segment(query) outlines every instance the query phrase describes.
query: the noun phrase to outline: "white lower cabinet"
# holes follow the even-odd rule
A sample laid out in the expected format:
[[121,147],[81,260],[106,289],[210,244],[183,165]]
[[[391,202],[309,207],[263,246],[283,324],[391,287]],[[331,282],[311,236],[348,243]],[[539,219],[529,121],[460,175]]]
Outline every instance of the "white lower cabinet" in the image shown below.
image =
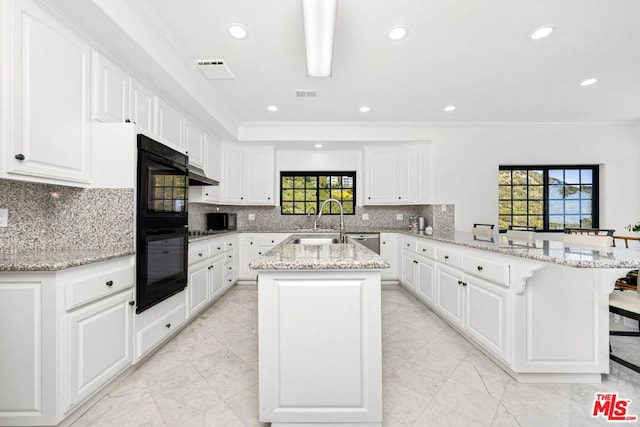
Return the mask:
[[404,250],[402,260],[402,281],[403,285],[411,291],[414,292],[416,291],[416,286],[418,274],[418,263],[416,255]]
[[289,237],[290,233],[245,233],[240,235],[239,242],[239,280],[257,280],[257,271],[249,268],[249,263]]
[[187,303],[188,317],[204,308],[207,304],[209,300],[209,292],[208,279],[210,266],[208,261],[203,261],[189,267],[187,294]]
[[0,329],[0,342],[11,344],[3,346],[0,355],[0,426],[57,425],[75,409],[84,403],[129,366],[132,362],[133,274],[133,255],[121,258],[54,272],[0,272],[0,324],[9,326]]
[[431,260],[421,257],[417,257],[418,264],[418,268],[416,286],[416,292],[419,298],[430,305],[434,305],[435,301],[435,263]]
[[380,233],[380,255],[390,263],[390,268],[386,269],[382,271],[382,280],[396,280],[400,278],[401,270],[398,266],[398,254],[399,250],[397,237],[391,233]]
[[464,276],[462,272],[445,266],[438,266],[436,274],[436,301],[435,305],[441,314],[453,321],[456,325],[462,327],[464,294],[463,290]]
[[136,363],[145,356],[179,330],[186,320],[186,314],[185,291],[183,291],[155,305],[136,316],[136,342],[135,361]]
[[507,350],[509,346],[508,340],[509,336],[507,319],[508,303],[508,289],[478,278],[468,277],[464,289],[466,303],[464,329],[485,348],[508,363],[510,362],[510,355]]
[[130,303],[133,299],[132,290],[130,289],[113,296],[78,309],[67,315],[69,356],[69,407],[73,407],[89,397],[111,379],[132,364],[132,307]]

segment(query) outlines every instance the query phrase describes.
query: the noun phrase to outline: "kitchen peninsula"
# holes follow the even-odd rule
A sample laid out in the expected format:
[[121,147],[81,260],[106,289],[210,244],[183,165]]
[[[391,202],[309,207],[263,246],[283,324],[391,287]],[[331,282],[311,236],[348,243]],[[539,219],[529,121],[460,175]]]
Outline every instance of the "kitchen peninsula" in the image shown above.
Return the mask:
[[259,319],[259,417],[261,422],[271,422],[271,426],[332,424],[363,426],[382,425],[381,320],[381,270],[389,267],[387,261],[358,243],[342,244],[332,235],[294,235],[250,264],[251,268],[258,269]]

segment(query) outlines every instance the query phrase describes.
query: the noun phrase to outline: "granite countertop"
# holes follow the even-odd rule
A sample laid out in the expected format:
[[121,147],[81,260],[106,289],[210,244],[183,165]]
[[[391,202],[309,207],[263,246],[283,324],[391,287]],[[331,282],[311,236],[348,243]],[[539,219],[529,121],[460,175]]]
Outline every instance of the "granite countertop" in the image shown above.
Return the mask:
[[43,272],[56,271],[102,261],[135,254],[132,249],[106,249],[86,250],[74,249],[72,250],[48,250],[28,252],[21,252],[4,254],[0,253],[0,271],[41,271]]
[[292,242],[295,238],[314,237],[318,234],[305,234],[295,233],[293,235],[264,254],[249,264],[250,268],[258,270],[373,270],[389,268],[390,264],[383,258],[359,243],[335,244],[293,244]]
[[530,242],[507,241],[505,234],[495,234],[491,237],[475,236],[469,232],[416,232],[400,231],[401,234],[429,239],[446,243],[489,251],[502,254],[579,268],[620,268],[635,269],[640,268],[640,251],[636,249],[613,248],[609,251],[602,251],[585,247],[565,247],[562,241],[548,240],[537,240]]

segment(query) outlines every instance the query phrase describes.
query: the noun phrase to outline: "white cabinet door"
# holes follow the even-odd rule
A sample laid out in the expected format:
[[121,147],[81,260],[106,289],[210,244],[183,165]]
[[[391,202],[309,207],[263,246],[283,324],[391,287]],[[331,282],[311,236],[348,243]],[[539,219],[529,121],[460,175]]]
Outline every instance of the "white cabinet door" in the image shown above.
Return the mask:
[[484,280],[467,276],[467,286],[465,286],[466,298],[465,328],[467,333],[480,342],[483,346],[494,354],[507,362],[510,362],[507,352],[508,345],[507,320],[507,289]]
[[397,180],[398,203],[403,204],[418,202],[420,178],[420,160],[419,147],[416,145],[410,145],[403,148],[398,156],[399,164],[397,168],[398,175]]
[[207,176],[217,181],[220,181],[221,175],[221,142],[214,136],[205,131],[204,139],[205,147],[205,154],[204,169]]
[[130,104],[129,108],[131,121],[136,124],[140,131],[150,134],[154,134],[154,97],[153,93],[138,82],[132,79],[130,82]]
[[162,99],[156,97],[156,114],[157,120],[155,133],[159,136],[162,142],[179,151],[184,152],[183,130],[184,124],[184,119],[181,114],[174,109]]
[[126,73],[102,55],[94,51],[93,54],[92,85],[93,89],[92,93],[93,99],[93,119],[103,122],[123,122],[129,118],[129,78]]
[[268,147],[248,147],[244,148],[244,160],[243,164],[244,170],[244,180],[243,184],[244,190],[244,203],[254,205],[275,205],[274,191],[275,183],[275,154],[273,146]]
[[132,362],[132,315],[133,307],[129,303],[132,299],[132,291],[129,290],[76,310],[67,315],[69,360],[69,408],[88,397],[111,379],[128,367]]
[[225,266],[225,260],[224,256],[218,256],[211,261],[210,270],[209,275],[210,273],[209,287],[210,285],[210,298],[215,299],[224,291],[225,285],[224,279],[225,273],[224,264]]
[[245,167],[243,163],[243,149],[238,146],[227,144],[222,144],[222,166],[221,189],[221,198],[223,203],[240,204],[244,204],[243,187],[243,168]]
[[28,1],[16,1],[13,19],[14,39],[10,46],[12,50],[13,72],[12,76],[5,76],[13,110],[5,147],[7,173],[40,178],[53,182],[84,184],[89,183],[91,175],[90,107],[90,71],[91,51],[89,45],[40,9]]
[[419,143],[419,156],[420,160],[419,165],[419,187],[418,200],[424,204],[431,203],[434,197],[434,188],[435,186],[432,161],[433,157],[432,152],[433,150],[432,143]]
[[203,129],[192,123],[185,120],[184,125],[184,137],[186,142],[185,146],[189,159],[189,164],[202,168],[204,168],[205,152],[205,137]]
[[457,270],[443,266],[439,266],[436,270],[436,306],[440,313],[452,320],[461,327],[463,327],[463,299],[464,295],[463,288],[464,278],[463,273]]
[[191,317],[205,306],[209,300],[209,287],[208,280],[210,265],[208,261],[204,261],[196,264],[190,267],[189,271],[187,291],[186,295],[187,299],[187,317]]
[[380,255],[390,263],[390,268],[382,271],[382,280],[397,280],[399,277],[398,256],[397,258],[398,248],[398,239],[394,236],[382,233],[380,234]]
[[238,280],[255,280],[257,275],[256,271],[249,268],[250,261],[253,260],[257,251],[257,235],[252,235],[247,234],[243,235],[240,235],[238,243],[239,248],[238,259],[239,257],[238,270]]
[[427,303],[433,305],[435,304],[435,265],[433,261],[418,256],[418,269],[416,289],[418,296],[423,299]]
[[417,266],[418,262],[415,255],[407,251],[403,251],[402,262],[402,282],[405,287],[412,291],[416,292],[417,272]]
[[364,205],[380,205],[397,204],[399,195],[396,190],[397,168],[398,167],[397,150],[389,148],[365,147],[364,154],[364,177],[365,181],[364,190],[365,195],[364,200]]

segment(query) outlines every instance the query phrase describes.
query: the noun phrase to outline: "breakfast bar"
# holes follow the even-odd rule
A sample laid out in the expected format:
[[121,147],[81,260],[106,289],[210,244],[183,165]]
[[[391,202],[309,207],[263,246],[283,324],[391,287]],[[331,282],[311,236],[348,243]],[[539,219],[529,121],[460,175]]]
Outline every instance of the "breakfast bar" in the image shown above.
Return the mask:
[[381,270],[389,267],[387,261],[358,243],[339,243],[334,236],[294,235],[250,264],[251,268],[258,270],[259,317],[259,419],[263,422],[271,422],[271,426],[334,424],[357,426],[378,426],[382,424],[381,323]]

